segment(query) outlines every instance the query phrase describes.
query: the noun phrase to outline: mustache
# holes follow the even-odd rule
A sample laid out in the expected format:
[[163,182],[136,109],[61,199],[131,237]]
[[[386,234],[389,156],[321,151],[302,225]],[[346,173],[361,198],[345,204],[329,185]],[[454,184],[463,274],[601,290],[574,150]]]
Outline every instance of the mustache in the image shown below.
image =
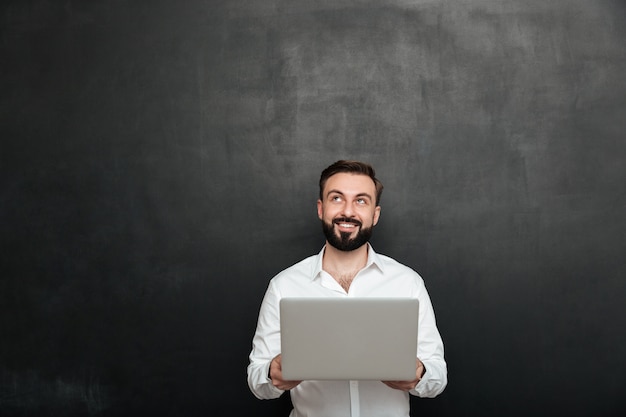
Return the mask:
[[362,226],[362,222],[356,219],[343,217],[341,217],[333,219],[333,224],[344,223],[354,224],[360,227]]

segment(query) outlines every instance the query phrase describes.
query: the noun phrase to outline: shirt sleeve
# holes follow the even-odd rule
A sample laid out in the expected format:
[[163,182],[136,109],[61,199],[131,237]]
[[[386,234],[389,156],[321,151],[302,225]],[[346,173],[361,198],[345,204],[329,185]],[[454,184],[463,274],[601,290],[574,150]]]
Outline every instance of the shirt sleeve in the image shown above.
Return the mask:
[[418,291],[418,297],[420,304],[420,313],[418,329],[418,346],[417,357],[421,360],[424,365],[426,370],[422,378],[410,394],[420,397],[432,398],[442,393],[447,384],[447,365],[444,358],[444,349],[442,339],[436,325],[434,312],[431,301],[426,289],[422,284]]
[[253,338],[253,343],[252,350],[249,356],[250,361],[247,370],[247,379],[250,390],[258,399],[269,399],[278,398],[284,391],[273,386],[268,376],[269,367],[272,359],[280,353],[280,322],[278,308],[279,296],[271,280],[262,302],[260,310],[255,334]]

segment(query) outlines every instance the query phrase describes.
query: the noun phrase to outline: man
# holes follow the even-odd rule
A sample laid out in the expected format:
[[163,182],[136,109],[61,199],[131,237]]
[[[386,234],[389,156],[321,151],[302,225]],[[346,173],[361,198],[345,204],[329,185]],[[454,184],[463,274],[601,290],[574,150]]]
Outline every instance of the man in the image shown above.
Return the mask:
[[[376,253],[368,242],[380,216],[381,208],[379,204],[383,188],[372,167],[362,162],[341,160],[331,165],[322,172],[319,183],[320,191],[317,210],[327,242],[318,255],[309,257],[281,272],[271,280],[262,303],[248,368],[248,384],[254,395],[261,399],[273,399],[289,389],[294,408],[289,416],[330,417],[342,416],[363,417],[377,416],[392,417],[409,416],[409,394],[424,397],[435,397],[443,391],[447,384],[447,371],[442,341],[436,325],[432,304],[422,279],[416,272],[388,257]],[[416,375],[412,381],[287,381],[282,379],[280,346],[279,300],[283,297],[297,296],[360,297],[382,296],[389,297],[414,297],[419,299],[418,347],[416,357]]]

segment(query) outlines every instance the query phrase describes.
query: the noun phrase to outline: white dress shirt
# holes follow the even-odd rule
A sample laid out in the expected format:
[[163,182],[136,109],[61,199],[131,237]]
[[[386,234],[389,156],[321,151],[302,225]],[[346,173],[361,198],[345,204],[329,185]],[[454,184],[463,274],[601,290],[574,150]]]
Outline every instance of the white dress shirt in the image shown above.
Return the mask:
[[[283,297],[320,296],[335,297],[413,297],[419,299],[419,313],[417,358],[422,361],[427,370],[411,394],[421,397],[435,397],[443,391],[447,384],[447,367],[444,358],[443,343],[436,325],[433,308],[422,278],[413,270],[384,255],[376,253],[368,243],[368,260],[366,265],[354,278],[347,293],[332,276],[322,270],[323,249],[316,255],[309,257],[279,273],[270,281],[261,306],[247,373],[249,386],[253,394],[260,399],[278,398],[283,392],[272,385],[267,376],[271,360],[280,353],[280,331],[279,300]],[[293,407],[290,417],[409,417],[409,394],[389,387],[379,381],[304,381],[290,391]]]

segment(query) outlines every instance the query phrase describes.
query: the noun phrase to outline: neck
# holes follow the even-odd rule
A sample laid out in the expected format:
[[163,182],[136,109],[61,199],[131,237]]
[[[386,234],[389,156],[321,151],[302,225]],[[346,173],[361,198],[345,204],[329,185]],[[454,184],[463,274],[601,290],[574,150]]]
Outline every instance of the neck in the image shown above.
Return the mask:
[[336,249],[327,242],[323,257],[323,269],[329,272],[333,272],[343,274],[354,272],[355,274],[365,266],[367,262],[368,252],[368,245],[366,244],[355,250],[346,252]]

